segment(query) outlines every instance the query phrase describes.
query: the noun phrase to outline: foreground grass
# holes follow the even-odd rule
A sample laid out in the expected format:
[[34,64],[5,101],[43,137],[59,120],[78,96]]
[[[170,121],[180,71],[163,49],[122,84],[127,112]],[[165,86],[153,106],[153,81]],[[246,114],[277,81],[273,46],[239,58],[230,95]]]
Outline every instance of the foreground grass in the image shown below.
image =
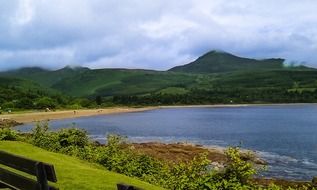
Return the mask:
[[60,154],[49,152],[26,143],[19,142],[5,141],[0,141],[0,150],[6,151],[15,154],[23,156],[29,158],[49,163],[54,165],[57,175],[58,181],[57,185],[60,189],[75,190],[81,189],[82,190],[116,190],[116,183],[124,183],[134,185],[145,190],[159,190],[163,188],[156,187],[144,182],[122,175],[112,172],[106,171],[103,167],[93,164],[68,156]]

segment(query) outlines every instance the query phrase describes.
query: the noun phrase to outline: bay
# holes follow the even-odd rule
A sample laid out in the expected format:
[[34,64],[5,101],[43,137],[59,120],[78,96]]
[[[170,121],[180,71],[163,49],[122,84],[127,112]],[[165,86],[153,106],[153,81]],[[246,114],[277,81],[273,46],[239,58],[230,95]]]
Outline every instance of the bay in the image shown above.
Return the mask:
[[[269,163],[268,170],[259,174],[264,176],[291,179],[311,180],[312,176],[317,176],[317,105],[311,104],[312,105],[280,105],[258,106],[224,107],[186,107],[158,109],[142,112],[107,115],[50,121],[51,130],[70,127],[78,127],[87,130],[91,137],[104,143],[106,134],[118,134],[126,136],[132,141],[139,142],[159,141],[168,143],[177,142],[186,142],[210,146],[241,146],[242,148],[254,150],[264,159]],[[26,124],[17,128],[22,131],[30,131],[34,124]]]

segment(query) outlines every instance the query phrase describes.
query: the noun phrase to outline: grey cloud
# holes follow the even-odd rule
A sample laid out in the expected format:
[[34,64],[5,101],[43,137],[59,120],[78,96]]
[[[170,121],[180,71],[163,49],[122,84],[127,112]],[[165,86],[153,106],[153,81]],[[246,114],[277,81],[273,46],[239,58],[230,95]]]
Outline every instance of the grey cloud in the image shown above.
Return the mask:
[[189,0],[179,1],[155,0],[151,1],[131,0],[107,0],[11,0],[0,2],[0,70],[25,66],[42,66],[52,68],[58,68],[70,64],[89,66],[93,68],[114,67],[143,68],[164,70],[173,66],[189,62],[211,49],[220,49],[244,56],[257,58],[278,57],[283,57],[289,60],[305,61],[310,65],[317,67],[317,29],[315,9],[317,8],[317,2],[310,0],[297,1],[275,0],[262,0],[258,1],[244,0]]

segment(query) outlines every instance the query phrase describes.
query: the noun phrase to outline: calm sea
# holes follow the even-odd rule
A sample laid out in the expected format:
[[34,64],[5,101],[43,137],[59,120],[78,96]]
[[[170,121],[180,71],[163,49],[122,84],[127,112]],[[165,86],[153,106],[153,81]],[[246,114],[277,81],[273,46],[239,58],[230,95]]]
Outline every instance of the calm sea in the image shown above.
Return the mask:
[[[141,112],[109,115],[59,120],[50,122],[51,129],[55,130],[60,128],[71,127],[75,126],[87,130],[91,137],[104,143],[106,134],[118,134],[128,136],[131,141],[144,142],[151,141],[174,142],[188,142],[205,145],[230,146],[240,145],[244,148],[249,149],[256,150],[260,156],[266,160],[269,164],[268,170],[260,175],[275,177],[282,177],[290,179],[301,179],[310,180],[313,176],[317,176],[317,105],[289,105],[234,107],[212,108],[167,108]],[[17,129],[24,131],[30,130],[35,124],[27,124]]]

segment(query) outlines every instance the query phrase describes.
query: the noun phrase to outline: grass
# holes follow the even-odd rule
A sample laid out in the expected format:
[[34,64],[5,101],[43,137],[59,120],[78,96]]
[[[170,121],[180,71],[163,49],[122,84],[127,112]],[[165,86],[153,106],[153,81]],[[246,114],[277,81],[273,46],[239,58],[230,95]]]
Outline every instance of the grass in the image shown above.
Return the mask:
[[49,163],[54,165],[57,174],[58,182],[56,186],[60,188],[61,190],[65,189],[70,190],[79,190],[77,189],[86,190],[116,190],[116,183],[121,183],[130,184],[136,186],[145,190],[158,190],[163,189],[155,186],[154,186],[136,179],[112,172],[108,171],[102,167],[98,165],[93,164],[80,160],[76,158],[60,154],[49,152],[26,143],[19,142],[5,141],[0,141],[0,150],[6,151],[14,154],[41,161]]

